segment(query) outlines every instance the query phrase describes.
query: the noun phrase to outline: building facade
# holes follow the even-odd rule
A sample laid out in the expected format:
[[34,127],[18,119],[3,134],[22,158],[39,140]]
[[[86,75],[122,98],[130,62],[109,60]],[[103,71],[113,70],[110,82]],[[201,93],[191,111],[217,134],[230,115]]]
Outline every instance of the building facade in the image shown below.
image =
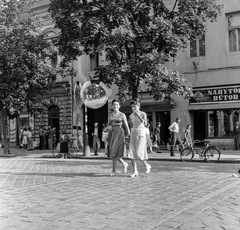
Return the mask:
[[219,0],[219,4],[223,4],[222,14],[218,17],[216,22],[206,24],[206,32],[204,37],[190,43],[189,48],[186,52],[180,54],[179,59],[179,63],[170,63],[170,67],[179,71],[192,83],[194,96],[189,100],[185,100],[175,97],[176,105],[171,114],[171,121],[175,120],[176,117],[180,117],[182,121],[181,124],[181,132],[182,136],[187,123],[192,125],[192,134],[194,139],[208,139],[223,149],[234,149],[233,134],[234,123],[240,119],[240,37],[240,4],[239,0],[234,0],[230,1],[224,0]]
[[[154,101],[147,92],[140,92],[139,96],[142,102],[142,110],[146,112],[152,128],[160,121],[162,125],[161,130],[162,139],[166,144],[169,137],[168,127],[177,117],[181,118],[181,136],[183,137],[185,129],[188,123],[192,125],[192,135],[194,139],[209,139],[221,148],[231,149],[234,147],[233,140],[233,126],[235,122],[240,120],[240,7],[239,0],[219,0],[219,4],[223,4],[222,12],[215,23],[206,23],[206,32],[204,37],[190,43],[188,49],[184,52],[179,54],[178,62],[171,62],[167,63],[168,67],[177,70],[181,73],[192,83],[194,96],[189,100],[173,95],[161,101]],[[38,133],[40,126],[54,126],[58,133],[65,129],[69,134],[74,126],[84,126],[84,107],[81,101],[76,101],[73,96],[77,86],[77,82],[81,85],[90,80],[94,69],[99,65],[105,65],[105,56],[83,55],[71,64],[77,73],[76,77],[63,78],[58,75],[56,87],[46,96],[46,106],[41,114],[36,114],[33,116],[23,112],[18,120],[10,122],[10,133],[11,141],[18,143],[18,137],[22,127],[29,125],[33,127],[35,141],[39,139]],[[87,109],[87,115],[88,119],[87,124],[90,143],[93,130],[93,123],[99,122],[100,132],[103,124],[107,122],[108,113],[111,108],[111,103],[118,89],[114,85],[109,91],[109,100],[101,109]],[[38,0],[31,9],[31,13],[40,17],[43,24],[43,30],[49,39],[59,35],[55,27],[47,10],[49,5],[49,0]],[[121,110],[128,115],[131,113],[129,99],[122,105]],[[56,54],[51,63],[57,66],[61,60],[56,47]],[[175,2],[172,0],[165,0],[169,7]]]

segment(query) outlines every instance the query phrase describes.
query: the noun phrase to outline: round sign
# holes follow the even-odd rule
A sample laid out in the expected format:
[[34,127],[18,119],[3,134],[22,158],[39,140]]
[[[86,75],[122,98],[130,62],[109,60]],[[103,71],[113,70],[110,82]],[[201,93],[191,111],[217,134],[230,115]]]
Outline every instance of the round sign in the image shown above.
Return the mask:
[[93,84],[89,81],[85,83],[84,83],[81,89],[81,97],[85,106],[86,106],[89,108],[96,109],[101,107],[107,102],[108,98],[107,88],[105,84],[101,82],[99,84],[93,83]]

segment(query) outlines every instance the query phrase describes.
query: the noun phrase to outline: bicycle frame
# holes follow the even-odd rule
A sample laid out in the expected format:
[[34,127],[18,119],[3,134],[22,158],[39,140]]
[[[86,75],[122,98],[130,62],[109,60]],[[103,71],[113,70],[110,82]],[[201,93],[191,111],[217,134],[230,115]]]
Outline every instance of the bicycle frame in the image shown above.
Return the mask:
[[[206,157],[204,156],[205,152],[209,146],[209,142],[208,141],[199,141],[197,140],[193,142],[192,151],[193,149],[194,154],[198,154],[199,155],[199,159],[200,158]],[[204,144],[204,146],[202,147],[196,147],[196,143],[201,143],[203,142]]]
[[[210,142],[206,140],[202,141],[195,140],[194,142],[193,140],[193,144],[194,145],[185,147],[180,153],[180,157],[182,161],[191,161],[194,157],[195,154],[198,154],[200,159],[204,157],[205,161],[209,161],[207,162],[213,161],[211,162],[220,160],[221,152],[216,146],[209,145]],[[204,143],[204,146],[199,147],[195,144],[202,142]]]

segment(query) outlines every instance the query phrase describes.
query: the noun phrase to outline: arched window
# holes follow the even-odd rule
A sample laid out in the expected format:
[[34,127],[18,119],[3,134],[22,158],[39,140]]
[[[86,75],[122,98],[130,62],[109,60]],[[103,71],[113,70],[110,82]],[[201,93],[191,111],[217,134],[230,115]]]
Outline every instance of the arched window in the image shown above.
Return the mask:
[[239,113],[236,111],[234,111],[233,116],[232,120],[233,118],[233,124],[235,124],[238,120],[239,122]]

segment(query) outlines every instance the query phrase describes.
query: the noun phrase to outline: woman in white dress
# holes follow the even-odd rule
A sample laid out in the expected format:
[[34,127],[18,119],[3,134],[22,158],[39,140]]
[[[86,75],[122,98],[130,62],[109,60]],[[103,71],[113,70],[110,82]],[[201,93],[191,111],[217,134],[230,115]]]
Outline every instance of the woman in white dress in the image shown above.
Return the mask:
[[146,169],[146,173],[149,174],[151,169],[151,167],[147,162],[148,157],[147,150],[147,135],[145,126],[147,125],[147,116],[145,112],[141,111],[140,110],[140,100],[138,99],[133,99],[130,104],[133,111],[133,112],[130,116],[130,123],[132,128],[131,132],[129,148],[129,152],[128,156],[132,161],[133,169],[134,171],[131,177],[135,177],[138,176],[138,171],[136,161],[137,159],[141,160],[144,165]]
[[28,142],[28,133],[27,128],[24,128],[23,133],[23,137],[22,144],[25,150],[26,148],[27,150]]

